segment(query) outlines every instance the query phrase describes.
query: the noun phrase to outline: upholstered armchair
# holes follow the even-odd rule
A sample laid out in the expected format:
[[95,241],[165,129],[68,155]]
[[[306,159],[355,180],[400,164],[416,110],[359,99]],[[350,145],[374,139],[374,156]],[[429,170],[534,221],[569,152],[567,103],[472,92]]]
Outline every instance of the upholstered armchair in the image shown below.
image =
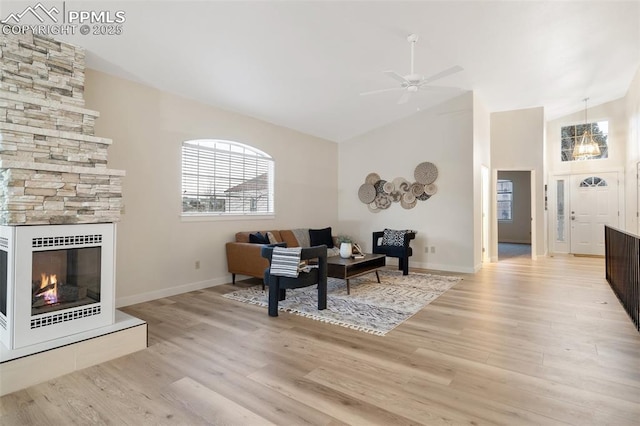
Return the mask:
[[[286,294],[286,289],[300,288],[318,284],[318,310],[326,309],[327,299],[327,245],[320,245],[301,249],[300,261],[317,260],[317,267],[311,268],[309,272],[299,272],[297,278],[274,275],[270,273],[270,267],[265,270],[264,275],[264,282],[269,288],[268,315],[273,317],[278,316],[278,301],[285,300]],[[274,247],[263,246],[261,250],[261,255],[269,261],[269,265],[271,266]]]
[[387,229],[386,231],[373,232],[373,253],[378,254],[383,254],[389,257],[394,257],[399,259],[399,267],[398,269],[403,271],[403,275],[408,275],[409,262],[409,258],[412,254],[412,249],[410,246],[410,241],[415,239],[416,233],[415,231],[396,231]]

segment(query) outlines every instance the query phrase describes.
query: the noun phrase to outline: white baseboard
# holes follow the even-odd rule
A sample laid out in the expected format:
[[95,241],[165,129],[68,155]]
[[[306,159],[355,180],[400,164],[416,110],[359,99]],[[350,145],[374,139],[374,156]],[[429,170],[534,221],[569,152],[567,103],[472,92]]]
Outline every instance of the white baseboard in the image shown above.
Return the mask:
[[505,240],[501,240],[497,243],[504,243],[519,244],[523,244],[532,245],[531,240],[519,240],[503,239]]
[[115,299],[116,308],[118,308],[135,304],[172,296],[192,291],[199,290],[210,287],[224,284],[232,282],[229,276],[227,276],[208,280],[167,288],[130,296]]
[[474,273],[478,271],[477,267],[470,267],[458,265],[443,264],[439,264],[427,262],[426,263],[420,262],[412,262],[410,259],[409,266],[412,267],[427,269],[449,272],[468,273]]

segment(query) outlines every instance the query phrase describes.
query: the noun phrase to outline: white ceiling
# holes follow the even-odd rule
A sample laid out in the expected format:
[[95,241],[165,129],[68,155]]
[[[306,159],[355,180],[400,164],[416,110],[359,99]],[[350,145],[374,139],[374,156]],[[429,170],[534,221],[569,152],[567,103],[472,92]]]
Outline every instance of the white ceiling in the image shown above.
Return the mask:
[[[596,1],[438,2],[426,1],[306,1],[222,2],[218,1],[66,2],[66,8],[97,10],[125,10],[126,18],[121,36],[73,36],[64,39],[87,48],[87,66],[210,104],[338,142],[343,141],[441,102],[471,89],[491,112],[543,106],[548,120],[581,110],[588,96],[590,107],[623,97],[640,65],[640,2]],[[396,82],[382,73],[387,69],[408,75],[410,50],[406,37],[413,32],[421,37],[416,46],[416,72],[429,76],[458,64],[465,70],[437,81],[438,85],[458,87],[462,90],[421,91],[405,105],[398,105],[399,91],[360,97],[361,92],[394,86]]]

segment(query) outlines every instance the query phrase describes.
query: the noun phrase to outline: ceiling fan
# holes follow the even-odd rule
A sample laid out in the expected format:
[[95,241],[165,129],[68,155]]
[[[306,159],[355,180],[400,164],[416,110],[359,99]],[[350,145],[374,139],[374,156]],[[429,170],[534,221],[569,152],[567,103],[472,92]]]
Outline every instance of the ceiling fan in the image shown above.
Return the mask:
[[402,104],[406,103],[409,99],[412,93],[416,93],[419,89],[426,89],[441,88],[443,87],[429,86],[427,85],[432,82],[463,70],[461,66],[455,66],[428,77],[418,74],[414,72],[414,51],[415,45],[419,37],[415,34],[410,34],[407,39],[411,46],[411,70],[409,74],[403,76],[394,71],[385,71],[384,73],[390,77],[400,82],[400,87],[381,89],[362,93],[359,95],[368,95],[400,90],[404,91],[397,103]]

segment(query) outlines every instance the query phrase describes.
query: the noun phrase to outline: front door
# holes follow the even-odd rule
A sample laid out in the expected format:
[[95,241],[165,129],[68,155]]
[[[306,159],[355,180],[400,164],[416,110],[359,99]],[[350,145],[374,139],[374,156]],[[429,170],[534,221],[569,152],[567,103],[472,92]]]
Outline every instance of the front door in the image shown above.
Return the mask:
[[570,216],[571,230],[571,253],[576,254],[605,255],[604,242],[604,225],[618,226],[619,219],[618,204],[618,178],[616,172],[610,173],[600,173],[576,175],[571,175],[571,212]]

